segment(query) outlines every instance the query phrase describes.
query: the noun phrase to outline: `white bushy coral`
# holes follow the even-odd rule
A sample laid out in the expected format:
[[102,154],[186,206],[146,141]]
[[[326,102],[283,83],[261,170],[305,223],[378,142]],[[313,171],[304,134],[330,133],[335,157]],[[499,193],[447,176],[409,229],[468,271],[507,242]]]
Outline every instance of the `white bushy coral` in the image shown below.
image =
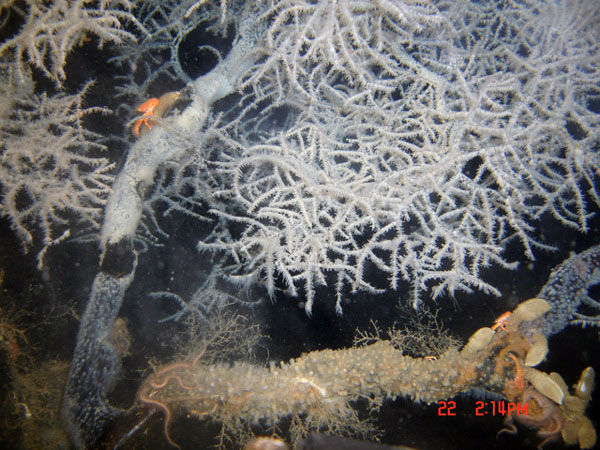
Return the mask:
[[31,80],[22,82],[9,75],[7,70],[3,75],[0,90],[0,97],[9,101],[1,111],[0,122],[0,169],[1,191],[0,214],[10,219],[12,226],[26,249],[34,244],[32,234],[38,231],[42,236],[43,249],[39,256],[40,266],[46,248],[69,236],[71,223],[81,222],[98,230],[103,210],[114,177],[110,173],[114,166],[108,159],[90,155],[93,151],[104,150],[104,146],[96,142],[101,137],[81,126],[84,116],[93,113],[107,113],[104,108],[86,108],[81,105],[89,83],[78,94],[70,95],[59,94],[51,97],[44,94],[34,94]]
[[[311,311],[316,286],[332,281],[336,284],[338,312],[345,287],[374,292],[397,287],[401,278],[412,284],[412,305],[417,305],[425,291],[438,295],[473,288],[499,293],[480,276],[480,269],[491,264],[515,267],[501,255],[509,240],[519,240],[526,256],[533,259],[535,247],[549,247],[538,240],[537,221],[547,212],[563,224],[586,231],[593,202],[598,205],[598,103],[600,96],[599,7],[595,2],[537,1],[510,2],[430,1],[283,1],[273,2],[145,2],[136,19],[129,16],[129,3],[99,3],[108,17],[122,17],[145,31],[139,44],[122,48],[122,54],[132,56],[114,59],[133,72],[125,92],[136,91],[136,69],[152,81],[162,73],[172,77],[182,72],[176,49],[196,26],[222,33],[228,23],[237,26],[233,51],[210,73],[193,82],[193,103],[170,130],[158,127],[134,145],[107,210],[101,242],[116,242],[135,233],[144,205],[137,186],[151,183],[157,169],[166,185],[156,190],[147,208],[162,195],[171,209],[187,210],[207,201],[219,221],[214,231],[199,244],[200,249],[222,251],[231,257],[223,272],[238,280],[263,280],[273,296],[279,279],[291,295],[306,294],[306,311]],[[210,114],[212,102],[237,90],[242,94],[220,115]],[[20,68],[24,51],[17,36],[4,45]],[[119,35],[116,22],[105,22],[116,43],[133,36]],[[163,66],[156,54],[172,46]],[[50,66],[45,73],[60,80],[61,72]],[[385,274],[385,282],[374,282],[373,271]]]
[[[68,56],[73,49],[89,40],[95,40],[99,47],[108,42],[115,44],[136,41],[132,30],[143,32],[143,27],[130,12],[135,3],[125,0],[92,2],[88,0],[70,1],[57,0],[50,2],[27,1],[23,2],[6,1],[0,5],[0,18],[4,33],[10,33],[10,26],[19,25],[21,29],[12,35],[4,35],[0,48],[0,214],[10,219],[12,226],[26,249],[38,243],[33,236],[39,232],[42,237],[42,250],[38,256],[39,266],[48,247],[69,237],[73,223],[79,222],[98,230],[102,217],[102,213],[114,176],[110,173],[116,164],[98,155],[98,150],[105,150],[101,136],[86,129],[82,122],[85,116],[94,113],[108,114],[107,108],[84,106],[84,96],[91,83],[86,84],[79,92],[72,94],[59,93],[51,95],[36,87],[32,77],[32,67],[39,70],[60,88],[68,75],[65,71]],[[125,28],[127,23],[134,25],[129,30]]]
[[125,0],[57,0],[49,2],[41,2],[34,0],[22,2],[7,1],[0,5],[0,11],[9,17],[23,15],[24,23],[20,32],[0,45],[0,57],[10,55],[14,62],[14,66],[22,80],[27,74],[29,65],[33,65],[59,85],[68,77],[64,69],[69,53],[88,39],[97,39],[99,48],[108,42],[119,44],[129,41],[134,42],[137,37],[124,27],[127,22],[135,24],[138,30],[144,29],[130,12],[136,2]]
[[[244,85],[251,92],[216,130],[218,152],[212,153],[214,213],[225,223],[243,223],[246,229],[237,237],[215,232],[199,248],[228,251],[234,258],[232,275],[264,279],[271,294],[279,277],[293,296],[302,286],[308,299],[306,309],[310,313],[316,285],[325,284],[328,272],[336,276],[339,311],[344,285],[376,292],[387,287],[371,283],[373,266],[385,274],[392,289],[402,277],[413,285],[412,304],[417,306],[424,291],[432,290],[434,296],[474,288],[498,294],[498,290],[480,278],[480,269],[493,263],[507,268],[516,267],[501,256],[508,240],[519,239],[527,257],[534,258],[534,247],[548,247],[539,241],[536,223],[546,211],[565,225],[586,231],[590,213],[589,200],[599,205],[597,182],[600,169],[598,146],[600,79],[598,5],[587,2],[410,2],[281,2],[263,15],[273,17],[264,41],[269,54],[246,76]],[[285,125],[277,131],[268,130],[268,119],[283,113],[288,115]]]

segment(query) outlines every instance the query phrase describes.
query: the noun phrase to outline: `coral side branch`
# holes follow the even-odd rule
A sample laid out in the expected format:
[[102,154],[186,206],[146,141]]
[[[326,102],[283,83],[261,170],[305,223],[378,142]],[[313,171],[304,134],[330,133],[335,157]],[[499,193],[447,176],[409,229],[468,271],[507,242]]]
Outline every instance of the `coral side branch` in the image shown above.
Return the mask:
[[162,127],[156,127],[137,141],[130,151],[123,170],[118,175],[107,203],[104,220],[101,231],[102,267],[95,279],[87,306],[83,316],[63,401],[62,413],[76,448],[92,447],[102,435],[108,422],[119,412],[110,406],[106,397],[108,390],[117,379],[119,371],[119,360],[115,349],[108,339],[125,294],[134,276],[138,258],[131,243],[142,215],[142,205],[146,189],[151,185],[157,168],[166,161],[179,158],[189,147],[191,138],[200,132],[207,117],[209,105],[232,92],[237,86],[241,75],[254,63],[254,59],[248,54],[255,43],[260,28],[244,29],[242,22],[239,39],[227,57],[212,71],[196,80],[194,84],[194,100],[176,120],[170,132]]
[[[594,246],[583,252],[572,256],[553,269],[548,280],[537,296],[544,299],[550,303],[553,308],[547,314],[525,326],[538,330],[547,336],[557,333],[570,324],[585,326],[600,326],[600,303],[593,299],[588,294],[589,287],[600,283],[600,246]],[[587,314],[582,313],[581,308],[586,308]]]
[[[540,417],[552,418],[552,423],[542,419],[526,425],[537,430],[541,437],[548,437],[546,426],[573,423],[572,427],[579,427],[588,420],[583,418],[583,408],[577,418],[560,406],[562,399],[571,394],[560,390],[547,374],[525,366],[538,346],[524,338],[518,331],[518,324],[526,317],[548,311],[549,305],[542,300],[534,299],[520,305],[508,322],[507,328],[494,331],[486,327],[476,332],[461,352],[452,348],[435,360],[405,356],[388,341],[381,340],[366,346],[340,350],[327,350],[312,352],[279,366],[261,367],[244,363],[232,365],[205,365],[198,362],[201,356],[191,362],[177,361],[164,367],[148,378],[139,391],[138,398],[149,406],[161,408],[165,414],[167,438],[173,443],[173,438],[168,433],[168,422],[174,410],[183,410],[200,417],[209,417],[228,424],[243,422],[275,425],[281,418],[301,415],[304,422],[328,426],[349,419],[352,409],[350,402],[359,398],[368,398],[377,406],[386,398],[402,396],[421,402],[430,403],[451,398],[457,394],[472,389],[485,390],[502,396],[512,402],[527,402],[533,398],[530,408]],[[552,435],[560,435],[560,426]]]
[[116,350],[110,339],[114,322],[123,300],[125,292],[133,280],[137,259],[134,252],[129,251],[127,259],[129,268],[124,272],[116,273],[99,272],[94,280],[89,301],[82,317],[75,350],[64,395],[61,413],[73,443],[78,448],[90,448],[103,436],[106,424],[114,419],[119,412],[107,402],[107,393],[118,379],[120,368],[120,361]]
[[[253,49],[257,42],[261,28],[259,23],[254,22],[254,17],[250,16],[240,24],[238,37],[227,57],[216,66],[211,72],[196,79],[193,84],[192,103],[176,118],[172,128],[168,130],[162,127],[156,127],[136,142],[130,150],[124,167],[119,174],[113,186],[113,191],[108,200],[101,232],[101,246],[103,250],[107,244],[115,244],[125,238],[134,237],[142,216],[144,195],[152,184],[158,167],[168,161],[179,159],[197,143],[202,141],[203,128],[208,116],[210,105],[235,91],[239,87],[240,79],[249,68],[253,66],[259,55]],[[255,25],[251,30],[248,23]]]

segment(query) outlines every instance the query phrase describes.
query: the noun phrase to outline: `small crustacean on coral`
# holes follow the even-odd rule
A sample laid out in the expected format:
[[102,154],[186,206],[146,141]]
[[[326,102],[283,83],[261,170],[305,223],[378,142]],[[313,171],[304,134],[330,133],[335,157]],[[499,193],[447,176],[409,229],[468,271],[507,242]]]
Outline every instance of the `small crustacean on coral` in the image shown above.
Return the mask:
[[134,121],[133,126],[133,133],[136,138],[139,137],[151,129],[154,123],[154,119],[159,119],[165,116],[172,108],[181,97],[181,93],[177,91],[164,93],[160,98],[151,98],[138,107],[136,111],[143,112],[142,116]]
[[543,439],[538,446],[538,450],[549,442],[561,437],[566,444],[578,444],[581,449],[592,448],[596,441],[596,432],[590,420],[584,414],[594,386],[594,370],[590,366],[583,371],[572,395],[559,373],[546,373],[532,368],[544,359],[548,351],[547,338],[539,332],[530,332],[526,339],[519,338],[517,332],[521,323],[534,320],[549,310],[549,305],[542,299],[532,299],[521,304],[512,314],[501,316],[496,322],[496,330],[500,329],[512,343],[500,352],[497,371],[513,370],[513,379],[506,383],[503,392],[509,401],[526,406],[526,414],[511,413],[505,420],[506,428],[497,433],[508,432],[512,434],[517,432],[515,422],[536,430],[538,436]]
[[133,128],[133,132],[134,136],[139,137],[141,132],[141,126],[144,125],[146,126],[148,130],[151,129],[150,118],[154,116],[154,110],[159,103],[159,98],[151,98],[138,107],[136,110],[143,113],[142,117],[138,119],[134,122]]
[[[535,386],[527,385],[519,396],[514,398],[516,402],[527,405],[526,414],[508,416],[505,421],[506,428],[497,433],[508,432],[514,434],[517,430],[514,424],[515,421],[537,431],[537,435],[544,440],[537,447],[541,448],[547,443],[561,437],[566,444],[578,444],[581,449],[592,448],[596,441],[596,433],[591,421],[584,414],[593,386],[594,370],[589,366],[583,371],[579,382],[576,386],[574,394],[570,394],[566,384],[560,375],[556,373],[546,374],[545,381]],[[554,385],[560,386],[563,398],[559,404],[552,399],[555,389]],[[579,390],[579,386],[585,386],[583,391]]]
[[506,328],[506,323],[510,317],[511,313],[510,311],[506,311],[495,320],[494,325],[490,328],[495,331],[499,328],[504,331],[508,331]]

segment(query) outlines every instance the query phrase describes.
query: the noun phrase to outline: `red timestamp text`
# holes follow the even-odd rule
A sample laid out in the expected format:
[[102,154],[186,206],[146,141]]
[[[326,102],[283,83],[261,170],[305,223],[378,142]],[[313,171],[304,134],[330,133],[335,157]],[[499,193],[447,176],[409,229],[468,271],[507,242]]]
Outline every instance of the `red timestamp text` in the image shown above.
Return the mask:
[[456,409],[456,402],[454,401],[438,401],[438,416],[456,416],[456,412],[453,411]]
[[[477,401],[475,407],[475,416],[493,416],[500,415],[504,416],[517,415],[527,415],[527,403],[514,403],[501,400],[493,401]],[[456,401],[438,401],[438,416],[456,416]]]

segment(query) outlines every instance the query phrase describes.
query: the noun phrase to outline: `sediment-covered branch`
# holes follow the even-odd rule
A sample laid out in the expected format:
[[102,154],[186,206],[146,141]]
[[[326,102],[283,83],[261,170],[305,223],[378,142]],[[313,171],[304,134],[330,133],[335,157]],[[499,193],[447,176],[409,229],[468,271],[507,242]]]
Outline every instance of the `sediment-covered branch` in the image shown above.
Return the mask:
[[[533,428],[545,439],[560,437],[564,430],[575,430],[584,436],[579,439],[580,448],[590,448],[595,441],[595,432],[584,412],[593,384],[593,369],[589,368],[581,377],[587,384],[586,395],[571,394],[558,374],[549,375],[529,367],[538,364],[544,357],[545,340],[527,340],[518,330],[521,322],[533,320],[547,312],[551,306],[543,300],[533,299],[520,305],[495,332],[487,327],[477,331],[462,350],[451,349],[436,358],[413,358],[405,355],[388,341],[381,340],[370,345],[341,350],[325,350],[308,353],[287,363],[262,367],[244,363],[229,365],[202,365],[202,354],[191,360],[174,362],[161,368],[144,382],[138,394],[139,400],[151,407],[157,407],[164,412],[166,437],[173,445],[177,445],[168,432],[168,424],[174,411],[185,411],[200,418],[210,418],[221,422],[233,429],[260,423],[272,426],[284,418],[292,417],[317,427],[340,429],[354,417],[351,402],[365,397],[378,406],[386,399],[406,397],[418,402],[431,403],[452,398],[459,393],[476,389],[500,395],[512,403],[519,404],[527,410],[529,421],[522,422]],[[507,420],[520,420],[516,413]],[[296,442],[300,436],[292,436]]]

